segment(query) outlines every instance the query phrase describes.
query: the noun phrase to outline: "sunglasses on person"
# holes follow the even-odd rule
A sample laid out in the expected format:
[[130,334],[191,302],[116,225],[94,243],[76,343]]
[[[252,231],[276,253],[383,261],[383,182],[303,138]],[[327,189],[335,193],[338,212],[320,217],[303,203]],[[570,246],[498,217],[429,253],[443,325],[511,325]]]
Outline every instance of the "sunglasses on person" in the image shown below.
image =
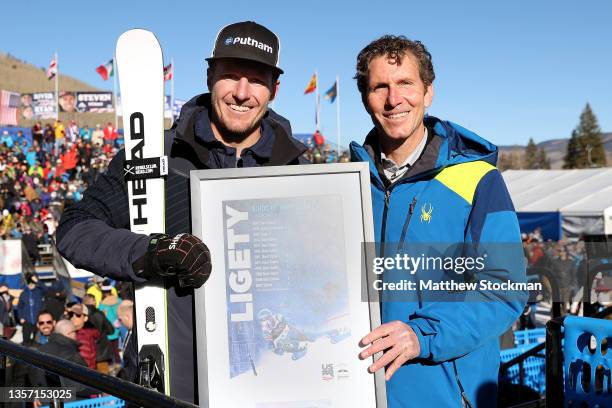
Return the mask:
[[74,312],[68,312],[67,314],[68,318],[72,318],[74,316],[79,317],[77,318],[81,318],[83,315],[84,314]]
[[51,321],[40,321],[36,323],[40,326],[47,325],[52,325],[53,321],[49,320]]

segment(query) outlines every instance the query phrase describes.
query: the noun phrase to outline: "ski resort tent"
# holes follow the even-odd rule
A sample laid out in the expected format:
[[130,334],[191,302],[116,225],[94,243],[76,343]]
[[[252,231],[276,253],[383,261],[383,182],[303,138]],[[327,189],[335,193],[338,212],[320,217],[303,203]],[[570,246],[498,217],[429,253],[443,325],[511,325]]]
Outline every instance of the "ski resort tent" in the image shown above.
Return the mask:
[[508,170],[503,172],[503,177],[506,183],[518,215],[522,232],[531,232],[537,226],[548,232],[548,236],[544,233],[544,238],[559,239],[553,235],[555,231],[560,232],[567,238],[577,238],[583,234],[612,234],[612,168],[560,170]]

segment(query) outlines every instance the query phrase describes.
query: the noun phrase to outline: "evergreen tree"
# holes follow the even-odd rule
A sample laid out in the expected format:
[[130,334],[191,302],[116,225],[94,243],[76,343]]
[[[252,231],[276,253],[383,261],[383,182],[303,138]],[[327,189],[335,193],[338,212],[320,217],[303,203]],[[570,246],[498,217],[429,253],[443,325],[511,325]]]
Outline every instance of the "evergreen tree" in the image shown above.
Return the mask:
[[522,168],[522,163],[523,159],[520,151],[513,150],[509,152],[500,153],[498,158],[497,167],[500,171],[511,170],[517,170]]
[[550,169],[551,167],[550,161],[547,157],[545,150],[541,147],[540,147],[538,151],[537,160],[537,168],[542,169]]
[[538,149],[535,143],[531,137],[525,150],[525,156],[524,161],[526,169],[535,169],[539,168],[538,165]]
[[523,169],[522,165],[523,159],[520,151],[516,150],[513,150],[510,156],[510,163],[511,169]]
[[[602,141],[602,134],[596,117],[588,103],[587,103],[580,116],[580,121],[575,131],[578,141],[578,146],[575,167],[569,167],[571,168],[606,167],[606,156]],[[568,144],[568,156],[570,146]]]
[[568,143],[567,148],[566,154],[564,159],[563,169],[571,169],[580,168],[579,164],[582,153],[579,139],[578,138],[577,130],[573,130],[571,137]]

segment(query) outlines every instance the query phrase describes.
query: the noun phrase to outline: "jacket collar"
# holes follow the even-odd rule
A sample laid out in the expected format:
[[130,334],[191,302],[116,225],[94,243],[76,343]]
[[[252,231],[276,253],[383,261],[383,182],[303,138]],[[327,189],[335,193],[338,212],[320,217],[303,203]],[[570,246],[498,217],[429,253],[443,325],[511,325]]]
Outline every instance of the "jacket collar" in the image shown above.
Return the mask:
[[[402,180],[409,180],[437,172],[451,165],[479,160],[483,160],[495,166],[497,159],[497,147],[474,133],[452,122],[444,121],[432,116],[427,116],[423,119],[428,130],[428,137],[427,144],[423,152],[412,168],[405,174]],[[385,181],[380,163],[380,156],[378,134],[375,128],[368,133],[363,147],[353,141],[350,146],[351,154],[354,161],[369,161],[371,173],[383,187],[389,185]]]
[[[212,127],[210,117],[210,111],[206,111],[207,114],[201,113],[196,120],[194,126],[194,130],[195,138],[199,139],[202,143],[210,148],[219,148],[228,151],[230,150],[235,151],[235,149],[225,145],[215,137]],[[271,125],[266,120],[262,120],[261,125],[261,137],[254,145],[247,148],[244,150],[250,150],[252,153],[261,158],[269,159],[272,151],[272,147],[274,143],[275,135]]]

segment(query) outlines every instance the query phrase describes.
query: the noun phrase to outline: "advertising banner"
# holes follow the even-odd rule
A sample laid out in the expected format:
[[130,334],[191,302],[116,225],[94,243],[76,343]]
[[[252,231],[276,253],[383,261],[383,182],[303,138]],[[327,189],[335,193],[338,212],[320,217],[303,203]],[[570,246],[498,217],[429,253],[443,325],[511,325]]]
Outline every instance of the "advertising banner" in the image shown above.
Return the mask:
[[112,92],[76,92],[76,110],[79,112],[113,113]]
[[56,117],[56,107],[55,94],[52,92],[39,92],[37,93],[29,93],[21,94],[21,117],[24,119],[32,119],[36,120],[43,119],[51,119]]

